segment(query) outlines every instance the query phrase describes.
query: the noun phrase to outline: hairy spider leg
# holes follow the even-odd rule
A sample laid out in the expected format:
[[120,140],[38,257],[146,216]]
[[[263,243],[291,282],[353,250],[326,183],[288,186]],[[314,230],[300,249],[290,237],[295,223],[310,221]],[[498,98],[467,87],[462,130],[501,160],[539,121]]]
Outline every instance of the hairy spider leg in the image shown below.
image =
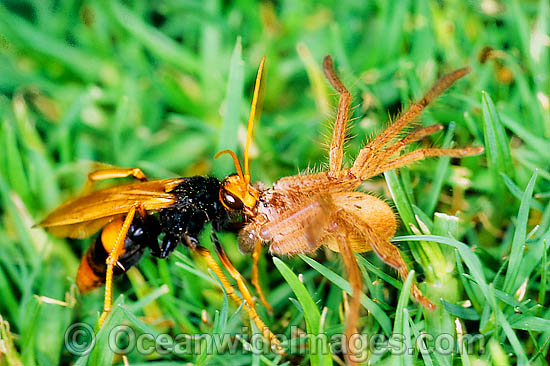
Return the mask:
[[323,63],[323,69],[327,78],[333,87],[340,95],[336,119],[334,123],[333,132],[329,154],[329,168],[328,175],[332,178],[337,178],[342,169],[343,149],[345,140],[346,124],[348,118],[351,95],[339,78],[335,70],[331,56],[325,56]]
[[363,177],[365,170],[367,170],[370,162],[377,159],[376,153],[388,143],[391,139],[419,116],[426,106],[430,103],[446,90],[456,81],[464,76],[471,70],[468,66],[457,70],[446,75],[439,79],[436,83],[425,95],[418,103],[414,104],[404,113],[380,134],[361,149],[350,171],[356,177]]

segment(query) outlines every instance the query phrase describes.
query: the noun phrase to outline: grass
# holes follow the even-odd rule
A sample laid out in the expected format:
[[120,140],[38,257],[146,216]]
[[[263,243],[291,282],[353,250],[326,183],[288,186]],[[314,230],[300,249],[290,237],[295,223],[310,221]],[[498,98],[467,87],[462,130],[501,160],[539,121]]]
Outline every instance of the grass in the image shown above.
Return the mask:
[[[412,100],[418,98],[443,73],[468,64],[474,69],[421,116],[420,124],[443,123],[445,130],[426,143],[441,146],[485,145],[485,155],[461,159],[431,159],[368,181],[363,189],[391,200],[402,221],[396,240],[428,297],[438,303],[437,311],[426,312],[408,298],[408,286],[395,279],[396,274],[372,254],[357,256],[366,283],[360,327],[366,336],[401,334],[404,344],[413,345],[413,353],[364,351],[372,364],[483,365],[546,365],[550,338],[547,253],[550,240],[550,4],[545,0],[462,1],[280,2],[162,1],[6,1],[0,2],[0,338],[0,365],[123,364],[110,345],[109,329],[127,323],[137,335],[161,335],[237,334],[234,352],[220,352],[204,337],[193,350],[165,353],[166,345],[146,354],[134,350],[127,355],[130,364],[263,365],[339,365],[343,356],[337,349],[322,355],[309,346],[289,356],[278,356],[252,343],[255,330],[239,308],[228,300],[214,275],[183,247],[163,262],[147,256],[116,284],[116,309],[96,338],[96,346],[87,356],[72,355],[64,344],[65,331],[77,321],[95,326],[102,303],[101,290],[82,297],[75,291],[74,280],[80,257],[91,241],[59,240],[31,226],[59,203],[80,193],[88,173],[98,162],[142,169],[152,178],[213,174],[221,178],[233,171],[229,157],[213,160],[215,152],[228,148],[242,152],[244,131],[257,64],[264,53],[267,59],[263,104],[252,150],[252,178],[271,185],[277,178],[325,164],[328,125],[335,112],[336,96],[324,80],[320,66],[323,55],[332,54],[340,73],[354,96],[353,122],[346,157],[348,164],[365,141]],[[321,249],[315,256],[274,259],[267,255],[260,261],[260,277],[275,312],[270,314],[259,304],[260,314],[275,333],[286,335],[287,346],[304,342],[295,335],[305,331],[331,336],[343,332],[342,293],[350,291],[339,256]],[[466,342],[481,334],[483,348],[470,352],[422,352],[419,344],[435,345],[426,335],[437,337],[443,334]],[[230,259],[246,278],[250,278],[250,257],[239,254],[234,234],[221,235]],[[118,347],[125,347],[132,339],[120,337]],[[202,242],[210,248],[207,229]]]

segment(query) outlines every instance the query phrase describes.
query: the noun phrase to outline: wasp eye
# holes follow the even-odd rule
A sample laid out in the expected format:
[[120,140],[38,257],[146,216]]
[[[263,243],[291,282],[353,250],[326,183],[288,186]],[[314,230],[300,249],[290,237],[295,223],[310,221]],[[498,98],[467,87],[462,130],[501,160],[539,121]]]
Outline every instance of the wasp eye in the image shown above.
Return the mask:
[[227,192],[222,192],[220,196],[221,196],[222,202],[228,209],[238,211],[238,210],[242,210],[244,207],[243,201],[237,197],[230,193],[226,191]]

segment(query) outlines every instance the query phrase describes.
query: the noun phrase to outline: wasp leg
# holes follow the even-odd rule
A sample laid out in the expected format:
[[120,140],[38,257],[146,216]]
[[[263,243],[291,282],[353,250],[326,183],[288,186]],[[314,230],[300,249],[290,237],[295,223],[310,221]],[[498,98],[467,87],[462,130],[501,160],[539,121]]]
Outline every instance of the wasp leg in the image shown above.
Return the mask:
[[125,242],[128,231],[133,221],[136,211],[140,212],[140,214],[144,214],[144,210],[137,204],[130,209],[116,238],[115,244],[112,248],[106,261],[107,266],[106,273],[104,307],[103,312],[99,320],[99,326],[101,327],[105,319],[112,309],[113,283],[113,276],[114,266],[117,265],[120,252]]
[[130,177],[131,176],[138,180],[143,181],[147,180],[145,174],[138,168],[131,168],[127,169],[123,168],[113,168],[111,169],[104,169],[95,171],[88,174],[88,179],[93,182],[109,179]]
[[342,166],[343,148],[345,140],[346,124],[348,118],[351,95],[339,78],[334,69],[332,58],[329,56],[325,56],[323,63],[323,68],[327,78],[333,87],[340,95],[337,114],[333,129],[333,133],[329,153],[329,168],[328,175],[332,178],[336,178],[341,170]]
[[143,172],[138,168],[112,168],[110,169],[103,169],[94,171],[88,174],[88,179],[84,188],[83,192],[88,193],[92,188],[95,182],[108,179],[119,178],[125,178],[131,176],[138,180],[146,182],[147,178]]
[[222,284],[227,295],[237,304],[241,304],[242,300],[237,294],[234,289],[225,276],[223,272],[213,257],[208,249],[202,246],[198,245],[189,249],[198,254],[204,258],[206,262],[208,267],[214,272]]
[[265,306],[269,313],[273,312],[272,306],[267,301],[259,281],[258,270],[258,264],[261,253],[261,243],[262,242],[258,241],[252,255],[253,262],[252,271],[251,281],[257,292],[261,303]]
[[[207,248],[198,245],[190,249],[203,257],[206,261],[208,266],[216,275],[222,284],[223,287],[228,296],[237,304],[241,304],[242,302],[241,298],[237,295],[234,289],[227,279],[223,272]],[[253,305],[251,308],[247,302],[245,308],[249,316],[255,323],[258,328],[262,330],[264,337],[269,340],[279,354],[283,354],[285,353],[281,346],[279,341],[276,337],[259,317]]]
[[241,275],[234,267],[227,256],[217,236],[212,232],[212,239],[218,256],[224,267],[230,274],[236,282],[241,293],[246,302],[247,307],[246,308],[249,315],[264,336],[272,345],[278,354],[284,354],[284,352],[277,337],[273,334],[269,328],[261,319],[257,313],[255,307],[253,300],[244,280]]
[[217,254],[224,267],[236,281],[240,291],[242,295],[247,303],[251,308],[255,308],[254,302],[250,293],[241,275],[234,267],[227,256],[217,236],[213,232],[212,238],[215,248]]

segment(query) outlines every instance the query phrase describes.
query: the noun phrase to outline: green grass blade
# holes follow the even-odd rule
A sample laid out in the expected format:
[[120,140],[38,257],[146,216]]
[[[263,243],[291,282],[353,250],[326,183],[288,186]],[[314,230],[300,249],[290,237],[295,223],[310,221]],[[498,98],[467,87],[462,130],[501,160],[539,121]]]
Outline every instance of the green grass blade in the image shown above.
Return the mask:
[[100,76],[100,72],[104,66],[102,60],[91,53],[81,50],[66,43],[61,40],[55,39],[49,36],[44,32],[22,18],[7,11],[3,5],[0,5],[0,31],[4,34],[10,35],[14,43],[36,52],[42,54],[48,58],[60,62],[85,80],[90,81],[98,80]]
[[118,24],[144,45],[144,46],[158,57],[176,66],[185,72],[189,72],[197,74],[200,73],[200,63],[196,56],[182,44],[180,44],[168,37],[157,29],[144,22],[126,7],[117,1],[110,1],[106,3],[109,10]]
[[3,162],[6,166],[8,174],[8,182],[18,195],[26,202],[30,202],[31,196],[28,181],[24,167],[24,152],[18,145],[16,134],[16,132],[11,123],[11,121],[5,120],[2,123],[3,147],[6,161]]
[[517,364],[521,366],[524,365],[528,365],[528,359],[522,346],[522,344],[515,333],[504,315],[500,309],[495,309],[497,316],[497,320],[502,328],[508,339],[518,359]]
[[[547,259],[548,243],[545,239],[543,242],[544,246],[543,252],[543,256],[541,264],[541,273],[540,286],[538,296],[538,301],[544,308],[545,302],[547,282]],[[541,310],[542,312],[542,307]]]
[[398,242],[410,240],[413,241],[431,241],[452,246],[457,249],[460,255],[470,270],[473,277],[477,283],[481,288],[485,298],[487,298],[489,291],[489,287],[483,271],[483,267],[479,259],[467,245],[452,238],[448,238],[434,235],[411,235],[409,236],[403,236],[395,237],[391,240],[394,242]]
[[543,156],[547,159],[550,159],[550,143],[547,139],[537,136],[533,133],[525,126],[509,116],[505,114],[500,114],[502,124],[504,125],[520,138],[535,151]]
[[[223,119],[218,142],[217,151],[221,151],[227,149],[236,152],[237,148],[238,134],[241,117],[241,109],[243,101],[244,73],[244,63],[242,59],[242,49],[241,38],[239,37],[236,42],[231,59],[229,69],[229,78],[227,84],[225,102],[225,111],[223,115]],[[232,163],[227,164],[230,159],[228,155],[215,161],[214,172],[217,176],[221,177],[226,176],[230,173],[235,171]]]
[[373,273],[389,284],[396,288],[396,289],[401,290],[402,288],[402,282],[387,274],[380,268],[371,263],[365,258],[361,255],[357,253],[356,257],[359,262],[360,263],[367,268],[367,270]]
[[110,346],[110,339],[113,329],[121,324],[124,317],[124,313],[121,308],[123,298],[122,294],[115,302],[112,308],[113,310],[105,320],[104,324],[97,333],[95,346],[89,355],[87,364],[91,366],[99,366],[112,364],[115,355],[113,347]]
[[418,226],[414,216],[414,213],[410,204],[407,198],[407,196],[400,182],[395,170],[393,170],[384,172],[385,179],[398,212],[400,217],[403,221],[408,232],[411,233],[410,225]]
[[[308,291],[291,269],[282,261],[278,258],[274,256],[273,261],[275,265],[292,289],[303,309],[308,333],[313,337],[313,342],[310,341],[310,358],[312,366],[331,365],[333,364],[329,346],[325,337],[316,337],[321,334],[320,329],[320,313],[316,305]],[[317,339],[321,340],[318,343]]]
[[516,335],[500,309],[496,304],[496,300],[491,286],[489,286],[484,276],[481,264],[478,258],[465,244],[450,238],[446,238],[430,235],[419,235],[417,236],[406,236],[394,238],[394,241],[417,240],[433,241],[438,243],[450,245],[457,249],[469,268],[473,277],[481,289],[484,296],[490,305],[497,318],[498,323],[506,335],[518,357],[519,364],[526,365],[527,358]]
[[490,96],[487,92],[482,92],[483,125],[484,129],[485,143],[489,169],[492,173],[497,185],[500,172],[512,176],[514,170],[511,164],[512,160],[509,148],[509,144],[500,121],[496,108]]
[[550,320],[538,317],[530,316],[520,316],[510,321],[511,327],[515,329],[527,330],[539,332],[546,332],[550,327]]
[[462,319],[475,321],[480,319],[481,317],[475,309],[471,308],[466,308],[462,306],[454,304],[449,303],[443,300],[442,303],[446,311],[453,315]]
[[530,180],[522,197],[517,219],[516,228],[514,235],[511,252],[504,284],[504,292],[512,293],[523,279],[519,278],[518,277],[523,256],[523,252],[526,238],[527,222],[529,215],[530,202],[533,194],[533,191],[537,176],[537,171],[535,171]]
[[[458,237],[459,231],[459,218],[456,216],[452,216],[442,213],[436,212],[434,216],[434,228],[432,233],[435,235],[447,236],[454,237]],[[441,250],[447,264],[447,266],[445,269],[450,276],[454,271],[455,267],[453,262],[455,262],[450,259],[454,256],[454,249],[447,247],[442,247]]]
[[406,307],[409,301],[410,295],[410,289],[414,280],[415,271],[411,270],[404,283],[403,288],[399,296],[396,311],[396,315],[393,328],[393,336],[397,336],[402,339],[402,344],[400,341],[400,346],[405,348],[402,352],[398,352],[396,359],[399,365],[413,365],[412,356],[409,352],[412,348],[410,344],[410,330],[409,321],[410,317]]
[[[384,176],[392,197],[393,201],[408,233],[412,234],[413,232],[411,226],[418,227],[418,224],[415,218],[414,212],[411,204],[407,197],[407,195],[395,171],[394,170],[384,172]],[[425,254],[422,250],[421,245],[414,243],[409,243],[410,248],[415,260],[423,265],[427,265],[429,262]]]
[[[502,177],[505,184],[508,189],[517,199],[521,201],[524,193],[506,174],[502,173],[501,172],[501,177]],[[545,208],[542,204],[533,198],[529,198],[530,205],[531,207],[541,212],[543,212]]]
[[396,309],[396,317],[394,322],[393,333],[403,334],[403,329],[406,325],[404,310],[405,310],[410,298],[410,289],[412,285],[414,278],[414,270],[411,270],[406,280],[403,285],[403,288],[399,296],[399,297]]
[[[423,211],[430,217],[434,213],[438,200],[439,202],[442,186],[443,188],[443,183],[448,171],[450,162],[450,157],[446,156],[439,158],[436,169],[433,176],[433,180],[432,187],[428,196],[427,197],[427,202],[423,208]],[[451,123],[449,126],[444,138],[442,145],[443,148],[449,148],[454,134],[455,127],[456,127],[455,123]]]
[[[331,270],[306,255],[299,255],[301,259],[305,261],[309,265],[330,281],[350,295],[352,295],[352,290],[350,284],[340,276]],[[382,327],[386,334],[391,334],[391,323],[389,318],[383,310],[378,305],[363,294],[361,294],[361,303],[366,310],[370,311]]]

